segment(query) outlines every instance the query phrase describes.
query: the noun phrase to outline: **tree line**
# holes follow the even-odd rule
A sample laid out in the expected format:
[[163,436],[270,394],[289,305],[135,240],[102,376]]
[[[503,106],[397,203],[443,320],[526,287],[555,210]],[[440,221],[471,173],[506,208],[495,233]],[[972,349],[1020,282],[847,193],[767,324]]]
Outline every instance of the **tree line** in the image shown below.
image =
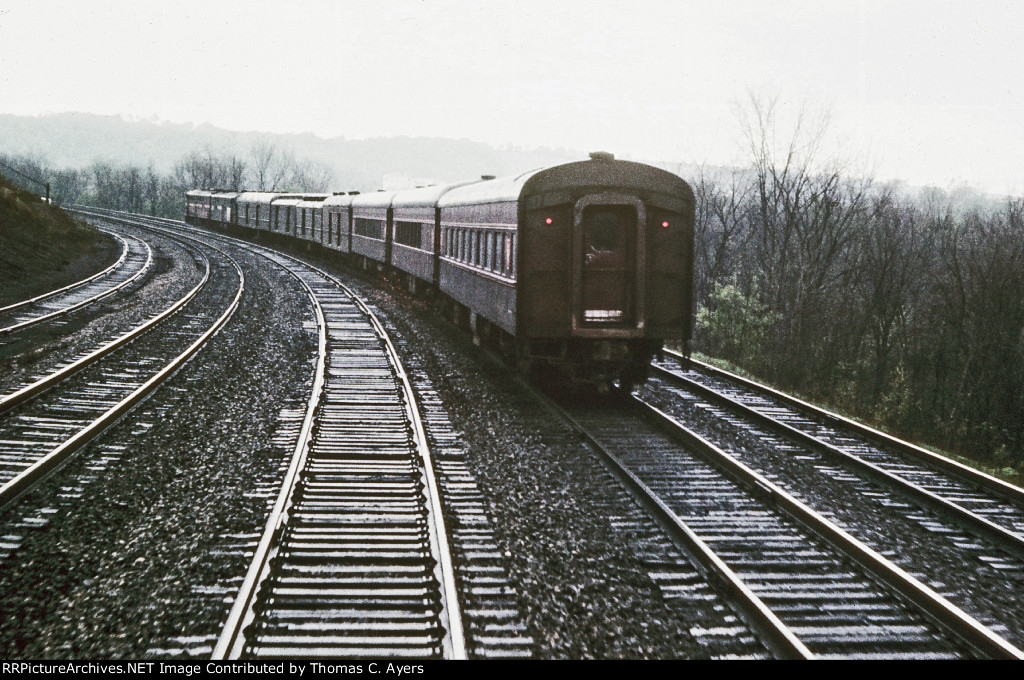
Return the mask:
[[[188,153],[176,161],[170,173],[159,173],[152,165],[120,164],[99,160],[84,168],[55,169],[43,157],[31,155],[0,155],[0,162],[24,174],[51,184],[51,200],[60,204],[80,204],[177,219],[184,214],[184,193],[196,188],[241,189],[260,191],[325,193],[333,180],[333,172],[329,166],[316,160],[299,158],[289,149],[270,142],[255,142],[246,156],[216,152],[208,148]],[[19,182],[18,176],[11,176],[12,181]]]
[[[801,115],[785,126],[776,102],[752,100],[744,115],[750,163],[742,167],[700,171],[691,181],[696,195],[695,252],[696,327],[694,349],[724,359],[777,386],[826,403],[905,436],[924,440],[1000,467],[1024,467],[1024,199],[995,201],[964,187],[910,191],[899,185],[878,183],[824,155],[826,119]],[[271,143],[255,143],[246,157],[203,150],[185,154],[165,176],[148,167],[97,162],[84,169],[55,170],[33,157],[0,158],[25,173],[50,182],[53,199],[180,219],[185,191],[196,187],[325,192],[332,179],[331,170],[319,162],[296,159],[293,152]]]
[[832,405],[908,437],[924,440],[995,466],[1024,472],[1024,199],[1009,197],[999,202],[964,187],[910,192],[898,185],[876,183],[821,157],[824,126],[801,117],[780,140],[779,110],[774,102],[754,101],[745,127],[751,160],[749,167],[701,172],[694,182],[696,201],[695,243],[697,314],[695,349],[726,360],[777,386]]

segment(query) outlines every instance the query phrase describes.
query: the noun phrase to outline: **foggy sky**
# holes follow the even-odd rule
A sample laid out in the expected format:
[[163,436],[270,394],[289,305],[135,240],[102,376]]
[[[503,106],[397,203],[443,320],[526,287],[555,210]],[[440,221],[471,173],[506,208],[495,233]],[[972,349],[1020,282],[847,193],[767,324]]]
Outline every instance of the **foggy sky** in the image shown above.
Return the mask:
[[1024,193],[1024,103],[1020,33],[1024,23],[1024,2],[833,0],[826,2],[783,1],[575,0],[438,0],[181,2],[0,0],[0,113],[35,114],[77,111],[180,122],[207,123],[231,129],[359,138],[398,135],[466,138],[498,145],[565,147],[585,151],[601,149],[634,159],[726,164],[747,162],[737,112],[749,109],[749,95],[776,96],[783,111],[831,112],[830,136],[824,151],[880,178],[943,186],[962,180],[993,192]]

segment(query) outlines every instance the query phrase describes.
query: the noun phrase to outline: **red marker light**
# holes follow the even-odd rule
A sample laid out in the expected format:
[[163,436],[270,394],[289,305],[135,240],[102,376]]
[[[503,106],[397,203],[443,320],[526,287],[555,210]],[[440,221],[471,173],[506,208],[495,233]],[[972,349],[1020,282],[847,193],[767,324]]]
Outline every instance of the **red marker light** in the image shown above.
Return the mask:
[[667,221],[663,221],[661,225],[663,229],[664,228],[668,228],[669,226],[669,222]]
[[545,223],[549,225],[553,223],[553,219],[549,217],[547,219],[546,217]]

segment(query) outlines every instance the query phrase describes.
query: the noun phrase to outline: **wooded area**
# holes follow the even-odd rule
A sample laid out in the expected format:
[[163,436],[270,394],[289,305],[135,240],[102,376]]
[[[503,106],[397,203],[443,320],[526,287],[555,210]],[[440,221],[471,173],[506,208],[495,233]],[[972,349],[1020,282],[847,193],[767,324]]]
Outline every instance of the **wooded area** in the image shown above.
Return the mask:
[[[827,119],[804,116],[782,125],[776,102],[754,100],[744,114],[751,163],[744,168],[704,170],[689,179],[696,193],[696,350],[730,362],[780,388],[825,403],[909,438],[923,440],[1000,468],[1024,468],[1024,198],[994,201],[967,188],[911,190],[872,181],[865,172],[850,172],[822,152]],[[0,159],[28,174],[51,181],[54,200],[177,218],[183,214],[183,192],[199,186],[284,191],[326,191],[332,171],[318,161],[298,160],[286,149],[270,143],[255,143],[246,158],[203,151],[184,155],[164,177],[151,168],[99,162],[80,170],[53,170],[27,156]]]
[[697,350],[724,359],[785,390],[794,391],[880,425],[906,437],[923,440],[994,466],[1024,471],[1024,199],[1009,198],[997,203],[968,189],[906,191],[843,172],[835,162],[821,161],[819,144],[825,127],[800,119],[780,142],[775,104],[754,101],[746,129],[753,163],[747,168],[703,173],[692,181],[697,196],[696,232]]
[[152,165],[145,167],[133,164],[116,164],[99,160],[82,169],[52,169],[44,159],[31,156],[0,156],[1,162],[27,175],[51,183],[51,197],[54,202],[64,204],[80,203],[105,208],[179,219],[184,213],[184,193],[195,188],[246,189],[259,191],[326,192],[334,177],[331,169],[319,161],[297,157],[291,150],[269,142],[255,142],[245,158],[229,153],[216,153],[208,149],[189,153],[179,158],[170,174],[162,175],[154,170]]

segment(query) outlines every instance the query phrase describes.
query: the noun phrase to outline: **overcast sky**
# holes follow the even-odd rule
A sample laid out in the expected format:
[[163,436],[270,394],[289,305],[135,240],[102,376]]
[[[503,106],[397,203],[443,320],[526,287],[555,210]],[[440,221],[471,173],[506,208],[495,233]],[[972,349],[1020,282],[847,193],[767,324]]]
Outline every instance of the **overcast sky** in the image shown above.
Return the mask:
[[494,144],[607,150],[637,159],[719,163],[744,162],[736,110],[753,93],[776,96],[785,110],[831,111],[829,152],[871,169],[876,177],[942,185],[961,180],[994,192],[1024,193],[1024,1],[978,0],[681,1],[677,0],[356,0],[292,1],[0,0],[0,113],[35,114],[76,111],[218,125],[225,128],[360,138],[397,135],[462,137]]

